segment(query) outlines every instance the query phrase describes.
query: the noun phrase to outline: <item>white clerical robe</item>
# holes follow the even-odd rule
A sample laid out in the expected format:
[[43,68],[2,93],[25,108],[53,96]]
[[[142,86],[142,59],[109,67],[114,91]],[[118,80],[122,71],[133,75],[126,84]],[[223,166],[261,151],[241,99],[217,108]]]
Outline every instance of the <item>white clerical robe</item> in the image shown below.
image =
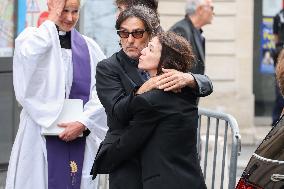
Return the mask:
[[[57,118],[61,111],[65,97],[68,74],[68,69],[66,69],[66,62],[64,62],[57,30],[53,22],[47,20],[38,28],[28,27],[16,39],[13,63],[13,81],[16,98],[23,108],[20,117],[20,123],[18,131],[11,154],[7,176],[6,185],[6,189],[47,189],[48,180],[47,182],[48,174],[46,144],[45,137],[41,135],[41,128],[50,126]],[[84,36],[89,49],[91,64],[91,79],[90,98],[84,107],[84,114],[78,121],[82,123],[91,131],[90,135],[86,138],[86,143],[84,161],[82,173],[81,189],[97,189],[97,180],[91,180],[90,170],[100,142],[104,139],[107,128],[106,117],[104,109],[97,96],[95,84],[95,71],[97,63],[105,57],[98,45],[90,38]]]

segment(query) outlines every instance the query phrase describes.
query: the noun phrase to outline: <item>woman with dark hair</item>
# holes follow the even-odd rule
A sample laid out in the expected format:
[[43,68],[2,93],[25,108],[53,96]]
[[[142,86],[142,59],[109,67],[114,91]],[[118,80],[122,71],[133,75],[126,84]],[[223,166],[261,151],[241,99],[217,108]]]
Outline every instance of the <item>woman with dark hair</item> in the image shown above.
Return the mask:
[[[154,76],[162,74],[162,68],[169,69],[175,69],[182,72],[188,72],[193,65],[194,57],[190,44],[186,41],[182,37],[178,36],[172,32],[162,32],[153,38],[146,48],[143,49],[141,53],[142,54],[139,59],[139,63],[138,66],[139,68],[149,72],[149,74],[154,77]],[[145,58],[151,57],[151,53],[156,53],[157,56],[160,56],[158,61],[150,61]],[[143,64],[149,64],[155,69],[150,69]],[[152,71],[152,75],[151,74]]]
[[[198,121],[197,95],[196,90],[189,88],[183,88],[180,93],[168,92],[158,89],[154,89],[146,92],[141,86],[138,90],[129,103],[129,112],[133,117],[130,122],[130,126],[114,141],[108,141],[109,147],[104,151],[99,152],[93,166],[93,172],[94,176],[99,173],[109,173],[126,164],[133,157],[139,156],[141,167],[141,180],[143,185],[143,189],[189,189],[202,189],[206,187],[198,159],[196,146]],[[165,32],[159,34],[150,41],[147,47],[142,50],[139,62],[138,67],[148,72],[151,77],[155,77],[162,73],[163,68],[168,69],[175,69],[182,72],[188,72],[193,65],[194,59],[191,47],[185,39],[171,32]]]
[[119,13],[133,6],[142,5],[147,7],[151,9],[156,12],[157,12],[158,8],[158,0],[115,0],[115,3],[117,7],[117,15],[119,15]]

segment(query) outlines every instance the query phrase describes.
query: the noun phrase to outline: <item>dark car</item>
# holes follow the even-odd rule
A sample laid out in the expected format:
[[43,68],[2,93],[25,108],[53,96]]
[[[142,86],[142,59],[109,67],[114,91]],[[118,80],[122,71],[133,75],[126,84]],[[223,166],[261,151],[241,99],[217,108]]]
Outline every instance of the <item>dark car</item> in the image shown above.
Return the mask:
[[252,156],[238,183],[236,189],[284,189],[284,120],[283,115],[281,118],[271,130],[256,150]]

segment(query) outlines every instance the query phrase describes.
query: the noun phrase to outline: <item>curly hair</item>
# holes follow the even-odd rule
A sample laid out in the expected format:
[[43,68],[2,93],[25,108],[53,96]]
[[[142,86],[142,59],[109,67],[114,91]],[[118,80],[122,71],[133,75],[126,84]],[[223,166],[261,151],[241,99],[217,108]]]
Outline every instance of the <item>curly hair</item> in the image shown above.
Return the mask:
[[151,9],[146,7],[147,6],[139,5],[135,5],[137,6],[133,6],[126,10],[120,13],[117,20],[116,19],[116,24],[115,26],[117,30],[119,30],[122,23],[123,22],[127,19],[130,18],[135,17],[139,19],[144,23],[145,29],[148,33],[149,33],[150,37],[154,36],[158,33],[162,31],[162,29],[160,25],[160,21],[158,16],[156,12]]
[[282,96],[284,96],[284,49],[282,49],[279,55],[277,60],[276,73],[276,77]]
[[115,1],[116,5],[125,5],[129,8],[136,5],[143,5],[157,12],[158,6],[158,0],[117,0]]
[[162,46],[161,56],[160,61],[158,65],[157,71],[157,75],[162,74],[162,68],[170,69],[174,69],[183,72],[188,72],[193,67],[195,58],[193,53],[192,48],[188,41],[182,37],[174,33],[175,32],[163,32],[157,35],[158,39]]

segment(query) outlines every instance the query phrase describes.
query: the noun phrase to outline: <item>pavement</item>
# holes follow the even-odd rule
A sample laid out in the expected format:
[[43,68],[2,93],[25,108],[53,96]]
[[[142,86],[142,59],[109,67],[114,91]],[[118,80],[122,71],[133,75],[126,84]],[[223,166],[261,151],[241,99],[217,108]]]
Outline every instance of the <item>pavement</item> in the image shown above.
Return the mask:
[[[237,176],[236,181],[238,181],[249,160],[251,156],[258,146],[262,140],[267,134],[271,128],[268,123],[267,120],[259,119],[261,120],[256,119],[256,122],[257,126],[255,126],[255,136],[253,140],[252,141],[254,142],[247,142],[247,140],[242,141],[241,153],[239,157],[238,156]],[[6,174],[6,167],[4,166],[0,166],[0,189],[4,189],[5,185]],[[107,187],[100,187],[100,189],[106,189]],[[101,184],[103,183],[100,183],[101,186],[103,186]]]

